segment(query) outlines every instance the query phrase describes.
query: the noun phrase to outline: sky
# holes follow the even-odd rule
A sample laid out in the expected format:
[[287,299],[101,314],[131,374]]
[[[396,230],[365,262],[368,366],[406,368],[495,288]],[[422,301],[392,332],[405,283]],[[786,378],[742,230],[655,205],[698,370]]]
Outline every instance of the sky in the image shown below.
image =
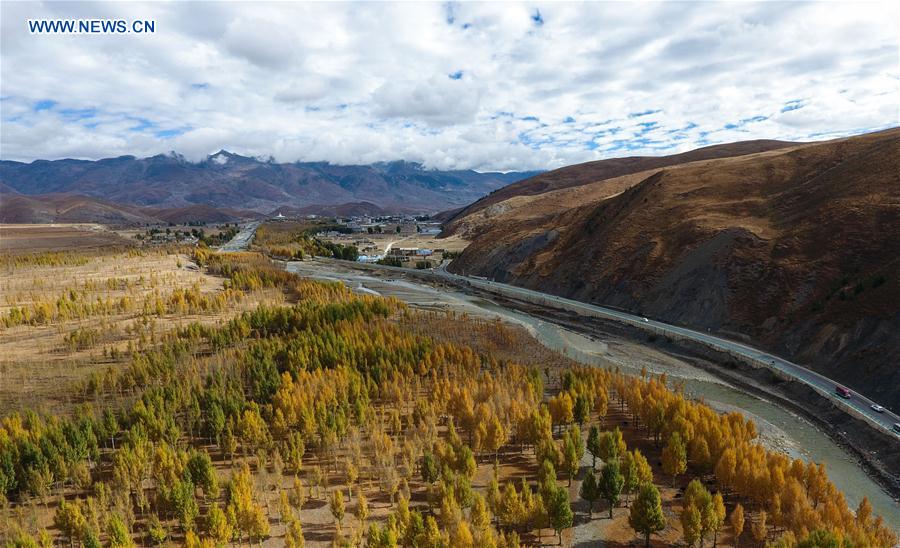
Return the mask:
[[[227,3],[20,3],[3,1],[0,11],[0,159],[24,161],[66,158],[96,159],[129,154],[141,157],[174,151],[195,162],[221,149],[283,162],[316,161],[351,164],[404,159],[438,169],[516,170],[545,169],[610,157],[671,154],[713,144],[753,139],[820,140],[900,126],[900,2],[748,3]],[[30,34],[28,19],[114,19],[155,21],[153,34]]]

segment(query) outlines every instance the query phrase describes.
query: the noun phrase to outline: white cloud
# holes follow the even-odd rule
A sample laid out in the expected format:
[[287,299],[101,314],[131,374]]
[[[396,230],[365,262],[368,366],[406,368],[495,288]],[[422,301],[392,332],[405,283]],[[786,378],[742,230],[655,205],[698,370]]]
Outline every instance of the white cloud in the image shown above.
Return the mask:
[[[893,3],[590,3],[586,4],[432,3],[5,3],[0,4],[0,157],[7,159],[149,155],[175,150],[196,161],[220,149],[285,161],[319,160],[353,164],[402,158],[440,168],[513,169],[547,168],[612,156],[673,153],[712,143],[756,138],[803,139],[838,136],[900,124],[900,69],[898,7]],[[155,35],[30,35],[26,19],[102,17],[156,20]],[[542,25],[532,18],[539,9]]]

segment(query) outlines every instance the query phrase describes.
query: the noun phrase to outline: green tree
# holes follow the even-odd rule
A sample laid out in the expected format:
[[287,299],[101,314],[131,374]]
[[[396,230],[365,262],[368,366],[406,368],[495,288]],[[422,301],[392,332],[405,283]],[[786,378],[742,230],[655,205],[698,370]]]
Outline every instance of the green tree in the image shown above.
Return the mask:
[[575,421],[577,422],[579,426],[582,426],[589,416],[590,410],[590,403],[586,397],[582,395],[578,395],[576,398],[573,411]]
[[172,488],[171,495],[173,505],[175,509],[176,516],[183,531],[193,530],[195,521],[199,513],[199,508],[194,493],[194,486],[192,482],[188,480],[178,480]]
[[853,545],[846,541],[841,541],[832,531],[818,529],[811,532],[805,539],[801,540],[796,544],[796,548],[848,548]]
[[422,457],[421,470],[422,478],[425,483],[432,484],[438,479],[439,473],[436,460],[431,453],[427,453]]
[[548,502],[548,512],[551,525],[558,536],[559,542],[562,545],[561,531],[572,526],[574,516],[572,512],[568,496],[568,492],[565,488],[557,487],[553,491]]
[[596,425],[592,425],[589,431],[589,434],[587,442],[587,450],[592,456],[592,468],[596,468],[596,460],[601,454],[601,437],[599,429]]
[[216,499],[219,495],[219,488],[218,479],[210,457],[205,451],[193,451],[188,460],[186,468],[192,482],[203,490],[203,495],[209,499]]
[[589,502],[589,515],[592,514],[594,502],[599,498],[600,494],[598,483],[593,468],[588,470],[582,482],[580,489],[580,497]]
[[[97,532],[92,529],[86,530],[82,539],[82,548],[102,548]],[[111,541],[110,546],[116,546]]]
[[684,539],[688,546],[692,546],[701,538],[702,528],[701,514],[693,504],[687,504],[682,510],[680,518],[682,526]]
[[599,484],[599,488],[602,495],[609,503],[609,518],[613,518],[613,509],[619,500],[624,483],[624,479],[619,470],[619,462],[615,459],[611,459],[606,462],[601,474]]
[[666,520],[662,510],[659,492],[652,483],[647,482],[641,485],[638,495],[631,507],[629,515],[629,526],[638,533],[643,535],[645,540],[645,547],[650,547],[650,536],[654,533],[661,531],[666,528]]

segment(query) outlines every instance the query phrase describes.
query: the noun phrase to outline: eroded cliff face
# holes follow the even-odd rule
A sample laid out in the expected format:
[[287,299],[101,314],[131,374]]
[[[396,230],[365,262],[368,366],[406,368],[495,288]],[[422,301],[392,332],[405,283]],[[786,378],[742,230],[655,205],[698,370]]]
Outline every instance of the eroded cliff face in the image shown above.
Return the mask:
[[[504,213],[481,223],[472,243],[450,270],[488,277],[581,300],[625,308],[652,317],[743,338],[809,365],[879,400],[900,407],[900,233],[900,129],[856,137],[740,156],[669,166],[624,185],[622,179],[600,181],[577,188],[506,200]],[[587,200],[566,202],[562,194],[576,191]]]

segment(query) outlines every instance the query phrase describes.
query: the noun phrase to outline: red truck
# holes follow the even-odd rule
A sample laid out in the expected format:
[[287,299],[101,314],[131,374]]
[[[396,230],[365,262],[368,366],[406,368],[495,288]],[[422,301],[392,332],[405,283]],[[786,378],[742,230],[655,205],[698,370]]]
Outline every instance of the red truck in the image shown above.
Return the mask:
[[835,393],[839,396],[846,399],[851,399],[851,392],[848,388],[838,385],[836,385],[835,389]]

